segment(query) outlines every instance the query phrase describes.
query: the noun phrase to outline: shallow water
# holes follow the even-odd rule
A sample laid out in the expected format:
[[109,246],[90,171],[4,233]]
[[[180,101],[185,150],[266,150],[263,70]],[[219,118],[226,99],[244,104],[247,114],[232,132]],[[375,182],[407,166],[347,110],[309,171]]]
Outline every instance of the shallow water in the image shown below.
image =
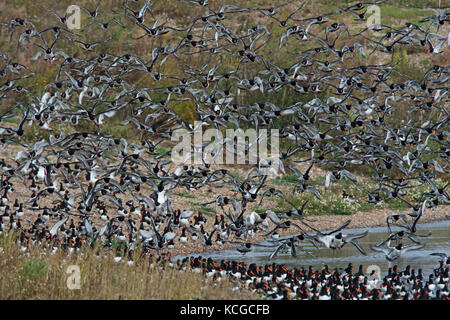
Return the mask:
[[[244,254],[240,253],[236,250],[224,250],[201,254],[204,257],[219,260],[223,259],[228,260],[234,260],[246,263],[254,263],[261,265],[273,262],[286,265],[290,267],[307,267],[311,266],[315,269],[320,269],[326,264],[331,269],[337,267],[346,268],[351,261],[356,272],[360,264],[364,265],[365,267],[374,266],[378,267],[381,274],[386,274],[389,267],[396,265],[402,270],[408,265],[416,269],[422,268],[426,275],[430,273],[439,265],[439,257],[430,255],[431,253],[438,252],[446,253],[450,257],[450,220],[444,221],[434,222],[417,225],[417,235],[422,235],[432,232],[431,236],[426,238],[421,238],[421,242],[425,244],[425,247],[419,250],[411,251],[392,262],[387,261],[383,253],[371,250],[370,246],[386,239],[389,234],[386,227],[368,228],[369,234],[358,241],[367,254],[367,256],[362,255],[352,244],[348,244],[341,249],[335,250],[327,249],[326,247],[318,245],[318,250],[308,241],[304,241],[304,249],[313,253],[314,257],[302,252],[298,251],[296,257],[292,257],[289,252],[280,252],[274,259],[268,260],[272,249],[263,247],[257,247],[251,252]],[[367,229],[349,229],[342,232],[344,234],[361,232]],[[410,240],[406,238],[404,241],[404,245],[411,244]],[[264,242],[261,244],[268,244],[268,242]],[[396,243],[392,241],[391,246]]]

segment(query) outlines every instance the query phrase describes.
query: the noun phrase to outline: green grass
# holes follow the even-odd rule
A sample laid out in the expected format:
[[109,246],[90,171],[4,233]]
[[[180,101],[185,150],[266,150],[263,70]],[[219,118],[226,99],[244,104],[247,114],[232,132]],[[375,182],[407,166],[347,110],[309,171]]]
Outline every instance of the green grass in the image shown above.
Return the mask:
[[[302,206],[305,201],[308,200],[305,210],[305,215],[324,215],[328,214],[345,215],[349,215],[358,212],[364,212],[373,210],[375,206],[367,201],[367,194],[357,186],[360,185],[367,190],[374,190],[378,188],[377,184],[370,180],[366,180],[358,179],[358,185],[350,181],[342,180],[332,183],[329,189],[325,190],[323,186],[324,181],[324,177],[318,177],[308,182],[319,190],[323,201],[320,201],[309,192],[298,192],[293,195],[290,193],[285,193],[286,199],[298,208]],[[380,196],[386,201],[379,206],[380,209],[385,208],[398,211],[404,211],[409,209],[409,205],[398,199],[389,199],[387,192],[381,192]],[[401,197],[410,203],[415,204],[423,193],[431,191],[429,186],[425,184],[414,188],[406,189],[406,193]],[[272,197],[276,202],[276,207],[275,212],[280,212],[292,209],[291,205],[282,199]],[[435,182],[440,188],[445,184],[441,177]],[[351,199],[344,199],[342,195],[343,190],[350,195]],[[267,209],[258,209],[262,212]]]
[[[395,5],[385,5],[381,6],[381,15],[382,23],[386,24],[392,23],[392,20],[388,20],[391,18],[406,20],[410,20],[412,17],[418,21],[427,16],[433,15],[435,12],[431,10],[427,10],[418,8],[400,6],[397,4]],[[382,21],[384,17],[386,20]]]
[[232,172],[229,172],[232,176],[238,180],[241,180],[241,178],[239,174],[238,169],[234,168]]
[[316,178],[308,181],[308,185],[309,184],[313,186],[323,186],[325,183],[325,177],[321,176],[320,176]]
[[284,175],[284,176],[280,178],[276,178],[271,180],[271,183],[278,185],[290,185],[298,183],[298,177],[294,174],[290,175]]
[[16,123],[18,121],[14,118],[4,118],[3,120],[2,118],[0,122],[12,123]]
[[159,148],[157,147],[155,151],[157,154],[158,155],[162,155],[167,153],[171,150],[165,148],[159,147]]
[[188,198],[194,199],[198,198],[196,196],[192,194],[185,191],[183,192],[177,193],[177,195]]
[[[358,210],[350,207],[343,199],[327,197],[323,202],[319,201],[315,198],[308,194],[300,197],[295,196],[288,198],[296,207],[300,207],[307,200],[309,200],[305,208],[305,215],[326,215],[330,214],[343,215],[349,215],[354,213]],[[280,203],[280,207],[282,206]]]
[[410,207],[407,204],[401,201],[388,201],[387,204],[387,208],[394,210],[403,211],[408,209]]
[[365,212],[373,210],[374,206],[373,204],[366,202],[362,202],[361,204],[360,202],[360,206],[359,211]]
[[267,209],[264,209],[258,208],[254,210],[255,212],[261,214],[259,213],[263,213],[267,211]]
[[37,279],[41,279],[45,277],[48,271],[46,267],[46,263],[45,260],[41,259],[38,259],[34,260],[30,260],[24,261],[22,265],[20,270],[20,274],[23,278],[33,280]]
[[212,217],[216,215],[215,214],[214,209],[209,207],[204,206],[193,203],[190,203],[195,206],[195,210],[207,216],[208,216]]

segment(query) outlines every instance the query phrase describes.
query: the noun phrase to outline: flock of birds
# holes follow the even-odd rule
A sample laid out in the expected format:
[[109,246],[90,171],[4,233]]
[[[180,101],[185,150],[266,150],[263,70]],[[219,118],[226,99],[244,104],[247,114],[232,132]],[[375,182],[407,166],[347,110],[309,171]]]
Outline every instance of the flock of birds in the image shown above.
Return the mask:
[[[365,23],[369,5],[382,5],[385,1],[358,3],[324,15],[305,17],[303,3],[286,16],[280,14],[291,2],[270,8],[247,8],[228,4],[212,10],[207,0],[180,1],[179,5],[198,7],[197,16],[183,26],[154,13],[152,0],[127,0],[113,13],[99,0],[95,8],[82,8],[89,21],[81,32],[67,29],[68,16],[47,8],[49,27],[37,28],[32,21],[19,17],[0,25],[6,32],[10,44],[16,51],[33,52],[24,63],[18,62],[19,57],[7,52],[0,53],[1,69],[0,99],[3,111],[0,115],[0,149],[19,148],[13,159],[1,159],[0,232],[17,231],[24,251],[32,244],[47,244],[53,252],[60,248],[73,252],[85,245],[113,247],[113,243],[123,243],[122,251],[116,253],[119,262],[126,253],[130,258],[138,244],[145,254],[159,253],[198,240],[206,247],[218,247],[226,242],[238,245],[236,250],[246,253],[261,245],[270,248],[270,259],[282,252],[313,254],[302,249],[303,240],[337,250],[349,243],[366,255],[357,240],[367,235],[342,233],[351,220],[331,231],[319,231],[306,216],[307,200],[300,208],[290,203],[281,190],[266,188],[268,174],[263,169],[277,160],[279,165],[273,174],[279,176],[292,172],[299,179],[291,193],[311,193],[321,200],[320,188],[309,183],[312,167],[332,168],[325,176],[325,189],[341,179],[349,180],[368,195],[368,203],[379,204],[385,201],[403,201],[410,207],[410,213],[390,215],[386,222],[390,237],[370,248],[384,253],[390,262],[408,251],[424,247],[415,227],[428,208],[450,204],[447,186],[438,184],[437,177],[450,173],[449,92],[450,67],[434,65],[417,80],[399,71],[394,53],[405,48],[432,56],[442,54],[447,38],[438,33],[450,19],[450,13],[444,7],[419,22],[428,22],[427,28],[409,22],[401,27],[374,25],[352,34],[344,18]],[[281,129],[276,137],[287,143],[289,148],[255,163],[243,180],[213,162],[219,153],[238,153],[237,142],[218,145],[210,155],[203,151],[213,142],[192,143],[192,149],[202,152],[203,166],[192,165],[187,157],[182,165],[174,165],[170,160],[171,152],[158,153],[158,146],[181,128],[193,135],[204,127],[222,131],[228,128]],[[194,194],[212,184],[232,189],[234,197],[220,196],[204,205],[215,204],[215,222],[207,224],[207,217],[189,208],[173,208],[171,198],[174,188],[183,188]],[[132,47],[149,40],[153,49],[140,57],[132,51],[118,55],[111,31],[115,28],[133,31]],[[264,197],[279,196],[293,206],[288,212],[249,212],[247,205],[252,202],[262,206]],[[335,287],[352,278],[336,273],[310,272],[307,282],[317,276],[324,282],[317,294],[325,291],[336,297]],[[138,134],[138,143],[100,132],[115,119]],[[365,190],[350,171],[351,166],[371,168],[378,189]],[[46,63],[57,66],[55,80],[41,85],[35,65]],[[264,50],[273,42],[277,50],[286,50],[294,62],[276,64]],[[188,123],[173,109],[190,104],[195,106],[196,124]],[[422,185],[429,187],[414,204],[404,200],[408,190]],[[255,24],[246,28],[229,23],[235,16],[253,16]],[[279,105],[278,92],[296,94],[299,102],[289,105]],[[152,87],[143,87],[131,80],[141,75],[152,79]],[[269,239],[264,245],[251,240],[258,233]],[[69,45],[78,47],[75,55],[61,49]],[[240,96],[252,97],[259,102],[244,104]],[[364,62],[374,56],[385,63],[369,64]],[[294,156],[300,152],[310,154],[310,158],[298,160]],[[437,278],[448,281],[448,266]],[[301,162],[309,165],[303,173],[295,165]],[[295,281],[298,275],[296,271],[283,276]],[[258,273],[260,269],[253,267],[244,272],[252,279],[249,272]],[[30,84],[33,77],[39,88]],[[18,193],[18,185],[27,191]],[[295,293],[307,298],[309,293]]]
[[408,265],[404,270],[400,270],[397,265],[390,267],[386,275],[382,277],[373,270],[368,277],[363,265],[359,266],[358,271],[354,271],[353,263],[349,263],[346,268],[337,268],[331,269],[326,265],[320,270],[315,270],[311,266],[306,269],[302,267],[289,269],[286,265],[274,263],[259,266],[254,263],[248,264],[238,262],[234,260],[230,261],[222,260],[218,262],[210,258],[198,257],[190,257],[179,260],[172,266],[181,270],[188,270],[195,273],[203,273],[206,277],[215,281],[220,281],[225,278],[230,279],[238,284],[235,290],[241,285],[253,292],[262,293],[265,298],[272,300],[285,300],[289,299],[306,300],[449,300],[449,288],[448,290],[450,258],[443,254],[432,254],[440,257],[439,264],[428,277],[421,268],[417,270]]

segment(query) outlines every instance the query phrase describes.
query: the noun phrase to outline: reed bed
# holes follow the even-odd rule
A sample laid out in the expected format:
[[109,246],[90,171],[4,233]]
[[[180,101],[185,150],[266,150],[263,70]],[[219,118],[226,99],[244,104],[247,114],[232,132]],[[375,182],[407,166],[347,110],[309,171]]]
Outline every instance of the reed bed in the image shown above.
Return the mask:
[[[0,239],[0,300],[13,299],[24,300],[29,299],[66,300],[73,299],[77,300],[142,299],[175,300],[206,300],[210,299],[219,300],[257,299],[257,295],[247,290],[237,290],[237,285],[230,280],[214,281],[202,274],[193,272],[189,270],[183,271],[167,262],[158,261],[154,256],[142,257],[137,249],[131,260],[125,257],[119,262],[115,262],[110,250],[105,250],[99,247],[89,248],[82,248],[79,252],[68,254],[61,249],[52,254],[51,249],[43,245],[30,246],[26,251],[21,251],[21,246],[16,240],[18,234],[10,233],[2,233]],[[79,289],[72,288],[77,285],[70,266],[78,266],[80,273],[80,282]]]

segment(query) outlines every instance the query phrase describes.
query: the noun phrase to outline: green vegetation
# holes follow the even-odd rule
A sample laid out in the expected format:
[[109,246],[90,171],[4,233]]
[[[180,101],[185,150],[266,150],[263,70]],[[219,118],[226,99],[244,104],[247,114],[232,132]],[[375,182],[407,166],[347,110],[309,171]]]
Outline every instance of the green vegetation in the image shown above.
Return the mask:
[[[305,210],[305,215],[320,215],[329,214],[348,215],[363,211],[371,211],[376,206],[372,203],[369,203],[367,194],[359,187],[362,187],[367,190],[375,190],[380,187],[374,181],[358,179],[358,186],[351,181],[343,180],[333,183],[328,190],[324,190],[324,177],[319,177],[308,182],[310,185],[314,186],[319,190],[322,200],[318,200],[312,193],[306,191],[302,193],[298,192],[293,195],[290,193],[285,195],[287,200],[299,208],[308,200]],[[408,205],[399,199],[392,198],[385,190],[381,190],[380,197],[384,200],[377,207],[381,209],[386,208],[393,210],[402,211],[409,209]],[[401,198],[415,205],[422,193],[431,191],[429,185],[421,185],[406,190],[401,194]],[[292,209],[291,205],[282,199],[277,198],[276,211],[280,212]],[[445,184],[442,179],[437,179],[436,183],[440,188]],[[259,208],[261,213],[266,209]],[[343,195],[344,191],[346,196]]]
[[270,182],[276,185],[290,185],[298,183],[298,179],[296,175],[292,174],[293,175],[285,175],[280,178],[275,178]]
[[[135,29],[131,31],[116,24],[112,24],[108,31],[114,41],[101,45],[100,50],[110,51],[120,55],[131,52],[142,57],[150,56],[151,51],[156,45],[163,46],[170,38],[170,34],[158,38],[158,43],[152,38],[144,37],[139,40],[131,40],[143,34],[143,30]],[[67,3],[56,3],[46,0],[41,1],[21,0],[14,2],[14,6],[5,6],[2,10],[2,17],[6,22],[18,16],[33,17],[33,22],[38,29],[57,23],[56,17],[44,9],[51,7],[61,14],[67,7]],[[381,6],[381,14],[382,24],[403,26],[404,21],[413,18],[411,22],[416,23],[424,17],[434,13],[426,7],[437,5],[437,1],[408,0],[398,1],[391,0]],[[238,102],[244,104],[265,101],[275,102],[282,107],[301,101],[308,101],[316,97],[324,98],[327,94],[327,90],[317,93],[299,94],[285,88],[275,93],[265,93],[241,92]],[[192,5],[181,5],[175,0],[156,1],[152,7],[153,14],[172,19],[171,23],[181,27],[198,14],[199,7]],[[279,48],[279,41],[269,41],[260,53],[270,57],[275,64],[288,65],[297,61],[298,57],[293,52],[307,50],[309,43],[289,42],[289,49],[285,47]],[[42,63],[34,66],[37,76],[22,80],[20,84],[29,89],[36,96],[42,95],[45,85],[53,82],[58,71],[57,65]],[[128,116],[124,113],[118,117],[104,119],[106,125],[102,127],[103,133],[117,137],[137,138],[136,131],[133,125],[121,126],[119,122]],[[145,72],[140,73],[124,74],[124,80],[146,88],[162,87],[172,84],[172,80],[164,78],[157,82]],[[193,123],[197,118],[195,104],[191,101],[169,101],[167,106],[175,111],[183,120]],[[336,10],[355,2],[353,1],[341,1],[337,5],[335,1],[325,0],[306,4],[302,11],[304,15],[314,15],[314,12]],[[404,52],[395,53],[403,58],[400,67],[402,73],[414,79],[430,66],[425,61],[419,61],[418,65],[411,62]],[[9,46],[7,36],[1,38],[0,50],[17,57],[22,64],[31,57],[32,45],[26,44],[20,49],[15,46]],[[90,56],[71,42],[61,38],[57,45],[64,51],[76,57]],[[120,1],[104,0],[102,6],[111,8],[110,14],[106,18],[123,19]],[[258,22],[260,18],[256,13],[245,16],[239,16],[240,21],[231,21],[231,23],[239,23],[243,32]],[[82,12],[82,29],[76,31],[94,41],[99,41],[93,32],[96,24],[84,29],[90,19]],[[179,71],[179,76],[183,77],[178,60],[170,57],[160,70],[163,74],[167,69],[173,75]],[[237,67],[239,60],[235,57],[230,57],[222,62],[219,72],[229,72]],[[212,63],[211,57],[202,55],[189,58],[189,65],[200,67],[207,63]],[[272,34],[272,39],[277,39],[284,29],[269,19],[268,23]],[[164,101],[167,97],[167,93],[155,89],[151,94],[152,101]],[[268,0],[246,1],[244,6],[253,7],[268,7]],[[249,63],[243,66],[248,77],[256,76],[256,72]],[[95,5],[94,1],[82,0],[76,4],[88,8]],[[298,5],[293,3],[281,9],[280,15],[284,15]],[[210,0],[208,5],[212,8],[223,5],[222,1]],[[226,3],[242,6],[242,1],[231,0]],[[223,89],[230,84],[225,80],[218,88]],[[353,21],[356,29],[361,29],[364,25]],[[38,130],[35,134],[45,134],[44,130]],[[337,46],[344,44],[346,40],[338,41]],[[171,98],[179,98],[183,95],[174,94]],[[147,111],[138,118],[142,119],[149,113]],[[85,125],[82,120],[79,125],[81,130]],[[28,95],[29,103],[33,96]],[[420,25],[424,28],[428,22]],[[275,125],[284,125],[284,123],[275,123]],[[1,110],[9,104],[5,103]],[[360,58],[370,60],[370,57]]]
[[196,199],[196,196],[191,193],[184,191],[185,192],[176,193],[180,196],[187,198]]
[[46,264],[45,260],[41,259],[33,260],[29,259],[31,260],[26,260],[22,265],[20,273],[21,276],[25,279],[35,280],[44,278],[46,275],[48,271],[46,268]]
[[214,209],[206,206],[201,205],[194,203],[190,203],[194,206],[195,210],[196,211],[210,217],[214,217],[215,215]]
[[[387,25],[392,24],[392,19],[407,20],[413,23],[417,23],[423,18],[434,14],[434,11],[430,10],[426,10],[416,7],[403,5],[398,2],[402,1],[396,1],[395,5],[383,5],[381,11],[381,23]],[[438,4],[434,1],[433,5]],[[424,24],[420,26],[426,26],[425,22]],[[424,1],[420,1],[423,3]]]

